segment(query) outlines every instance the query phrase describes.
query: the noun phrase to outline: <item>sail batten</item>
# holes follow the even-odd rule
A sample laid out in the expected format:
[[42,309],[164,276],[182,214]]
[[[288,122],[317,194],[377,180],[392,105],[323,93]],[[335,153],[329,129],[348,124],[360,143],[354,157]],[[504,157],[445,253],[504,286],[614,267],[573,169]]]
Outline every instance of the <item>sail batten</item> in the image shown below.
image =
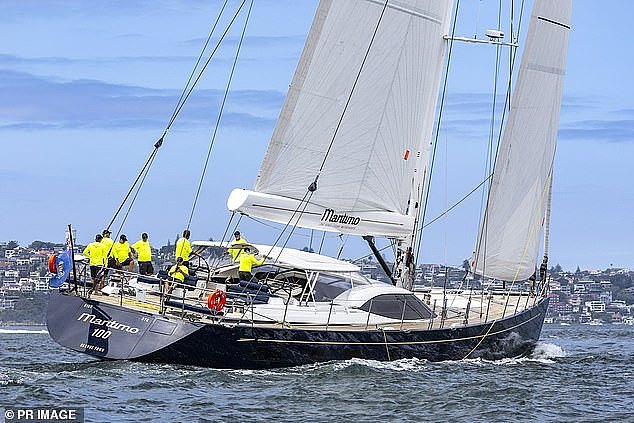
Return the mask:
[[[443,36],[447,34],[451,10],[451,0],[389,0],[353,0],[341,1],[321,0],[286,99],[252,191],[283,198],[303,199],[308,187],[319,173],[318,189],[310,197],[311,206],[348,214],[371,212],[394,213],[396,221],[412,222],[405,232],[412,232],[414,219],[400,219],[411,214],[412,183],[424,174],[433,126],[446,46]],[[263,217],[257,210],[249,209],[253,216]],[[341,232],[354,233],[345,228],[340,228]],[[404,233],[400,227],[395,233]]]
[[564,80],[571,11],[571,0],[536,0],[534,4],[516,86],[494,169],[487,205],[478,235],[472,266],[474,273],[502,280],[513,281],[526,279],[533,274],[537,262],[551,183]]

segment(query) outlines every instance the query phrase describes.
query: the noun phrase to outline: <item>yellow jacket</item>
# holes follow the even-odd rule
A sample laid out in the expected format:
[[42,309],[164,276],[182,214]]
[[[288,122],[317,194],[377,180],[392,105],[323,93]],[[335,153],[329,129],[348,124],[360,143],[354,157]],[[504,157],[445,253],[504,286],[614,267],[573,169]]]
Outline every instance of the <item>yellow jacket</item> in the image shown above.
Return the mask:
[[188,261],[192,250],[189,240],[184,237],[181,237],[176,244],[175,254],[176,260],[178,257],[182,257],[184,261]]
[[120,262],[122,262],[129,258],[131,252],[129,243],[126,240],[124,243],[118,242],[113,245],[112,250],[112,255]]
[[139,262],[147,262],[151,261],[151,247],[148,241],[139,240],[131,246],[137,251],[138,257]]
[[103,266],[105,263],[105,261],[107,250],[105,250],[105,247],[102,242],[95,242],[97,241],[91,243],[84,249],[83,254],[90,258],[90,266]]
[[231,255],[233,261],[236,262],[238,257],[242,253],[242,249],[238,248],[230,248],[233,246],[239,244],[246,244],[247,240],[241,237],[237,240],[234,239],[231,243],[229,248],[228,249],[228,250]]
[[244,272],[251,272],[253,264],[260,266],[264,262],[264,258],[257,260],[253,254],[242,252],[239,257],[239,261],[240,263],[239,267],[239,271]]
[[104,246],[104,254],[106,254],[108,258],[109,257],[113,257],[113,252],[111,247],[113,246],[114,242],[111,238],[108,238],[104,237],[101,242]]
[[189,276],[188,268],[186,266],[182,265],[178,266],[177,264],[171,267],[168,273],[168,275],[180,281],[180,282],[184,282],[185,277]]

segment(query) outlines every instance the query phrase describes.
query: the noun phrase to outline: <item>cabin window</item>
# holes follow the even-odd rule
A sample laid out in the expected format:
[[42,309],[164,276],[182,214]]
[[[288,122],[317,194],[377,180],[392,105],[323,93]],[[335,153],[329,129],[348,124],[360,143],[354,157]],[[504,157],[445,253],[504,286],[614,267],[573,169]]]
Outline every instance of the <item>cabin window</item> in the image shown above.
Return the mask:
[[431,318],[432,314],[431,310],[417,297],[413,294],[383,294],[377,296],[363,304],[359,309],[381,316],[399,320],[406,320],[427,319]]
[[350,278],[346,278],[340,275],[321,273],[316,280],[313,291],[314,299],[316,302],[329,301],[333,299],[342,293],[352,288],[352,283]]

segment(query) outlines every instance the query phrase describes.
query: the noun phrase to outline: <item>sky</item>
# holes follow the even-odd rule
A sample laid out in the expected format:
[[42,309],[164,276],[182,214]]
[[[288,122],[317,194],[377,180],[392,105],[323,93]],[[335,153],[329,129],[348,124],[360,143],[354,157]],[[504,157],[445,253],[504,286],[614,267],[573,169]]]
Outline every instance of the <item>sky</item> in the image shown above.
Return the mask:
[[[0,8],[0,241],[17,240],[24,245],[36,240],[63,241],[65,226],[72,223],[80,243],[87,243],[107,225],[165,127],[223,2],[219,1],[167,0],[82,2],[66,0],[2,0]],[[574,0],[567,69],[554,178],[550,249],[551,264],[559,263],[565,268],[634,267],[634,192],[631,162],[634,158],[634,85],[631,81],[634,56],[629,32],[634,3],[625,0],[604,2]],[[232,188],[251,188],[279,113],[316,8],[317,0],[255,0],[247,31],[191,227],[193,239],[221,239],[229,218],[225,200]],[[132,241],[146,231],[155,246],[164,245],[186,226],[245,15],[245,8],[168,134],[122,230]],[[494,51],[490,46],[458,46],[455,50],[448,87],[446,128],[441,132],[436,179],[442,182],[431,194],[429,216],[436,216],[476,186],[482,179],[490,112]],[[471,255],[477,231],[481,195],[474,195],[445,217],[425,230],[419,262],[458,264]],[[496,1],[463,0],[457,35],[472,36],[496,26]],[[354,259],[368,252],[359,239],[326,234],[324,252]],[[279,227],[243,218],[238,226],[252,243],[273,243]],[[302,230],[288,244],[297,248],[320,245],[321,233]],[[236,11],[239,1],[229,0],[227,10]]]

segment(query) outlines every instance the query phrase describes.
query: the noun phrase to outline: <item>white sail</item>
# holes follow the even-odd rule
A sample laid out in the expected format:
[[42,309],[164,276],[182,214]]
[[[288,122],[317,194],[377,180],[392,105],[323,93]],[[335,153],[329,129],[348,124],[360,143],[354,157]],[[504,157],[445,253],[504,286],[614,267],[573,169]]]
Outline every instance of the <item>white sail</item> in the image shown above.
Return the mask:
[[[413,227],[414,193],[422,182],[428,154],[446,46],[443,36],[447,34],[451,10],[451,0],[390,0],[384,10],[385,0],[321,0],[289,91],[254,187],[255,192],[298,201],[302,199],[324,163],[318,182],[318,188],[310,198],[311,207],[321,210],[332,210],[335,215],[359,216],[365,213],[393,214],[399,228],[372,234],[392,233],[407,234]],[[270,213],[259,213],[257,208],[241,208],[240,202],[230,201],[230,207],[247,214],[271,219]],[[372,233],[341,225],[327,229],[348,233]],[[307,227],[316,227],[305,218],[298,225]]]
[[535,0],[516,87],[511,104],[511,108],[496,161],[487,206],[478,237],[472,267],[476,273],[502,280],[512,281],[525,279],[532,275],[537,261],[552,174],[559,120],[571,15],[571,0]]

